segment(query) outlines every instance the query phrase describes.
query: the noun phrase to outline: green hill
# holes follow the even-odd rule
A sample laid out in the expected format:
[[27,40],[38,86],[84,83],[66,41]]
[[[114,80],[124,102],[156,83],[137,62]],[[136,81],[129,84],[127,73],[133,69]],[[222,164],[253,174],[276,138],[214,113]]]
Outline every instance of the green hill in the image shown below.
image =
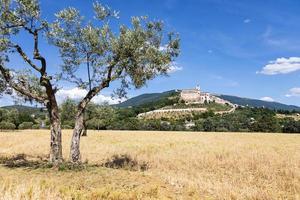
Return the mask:
[[[266,108],[273,110],[277,110],[294,111],[292,110],[300,111],[300,107],[292,105],[288,105],[276,102],[269,102],[255,99],[245,98],[235,96],[227,95],[215,95],[234,104],[240,105],[241,106],[245,106],[261,108],[263,107]],[[151,93],[139,95],[117,105],[115,106],[120,107],[136,107],[151,103],[152,104],[173,93],[175,92],[175,90],[171,90],[173,91],[169,91],[160,93]]]
[[13,105],[11,106],[7,106],[1,107],[1,108],[10,110],[15,109],[19,111],[19,113],[22,113],[31,114],[29,115],[34,114],[39,114],[47,112],[43,109],[45,108],[34,107],[19,105]]
[[296,111],[300,111],[300,107],[292,105],[288,105],[277,102],[271,102],[254,99],[238,97],[237,96],[225,95],[215,95],[234,104],[240,105],[241,106],[245,106],[262,108],[267,108],[273,110],[280,110],[291,111],[295,110]]
[[150,93],[144,94],[128,99],[128,100],[116,105],[118,107],[135,107],[159,101],[160,100],[165,97],[167,97],[173,94],[174,94],[175,90],[170,90],[172,91],[168,91],[160,93]]

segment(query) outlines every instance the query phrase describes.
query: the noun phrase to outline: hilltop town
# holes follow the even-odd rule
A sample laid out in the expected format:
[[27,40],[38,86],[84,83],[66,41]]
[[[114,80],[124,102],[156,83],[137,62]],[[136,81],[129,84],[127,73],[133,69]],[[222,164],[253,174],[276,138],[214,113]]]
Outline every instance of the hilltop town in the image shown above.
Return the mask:
[[207,92],[202,92],[199,85],[194,89],[184,89],[180,91],[180,99],[186,103],[184,104],[202,104],[214,102],[220,104],[231,104],[230,102],[215,96]]
[[[172,118],[185,115],[191,115],[196,112],[200,112],[201,113],[206,112],[210,110],[217,114],[221,114],[234,112],[236,106],[230,102],[220,98],[207,92],[202,92],[199,86],[195,87],[197,88],[191,89],[176,90],[178,96],[179,96],[178,100],[175,104],[167,106],[154,110],[144,113],[138,115],[139,118],[157,118],[155,119],[164,118]],[[172,98],[177,98],[173,96]]]

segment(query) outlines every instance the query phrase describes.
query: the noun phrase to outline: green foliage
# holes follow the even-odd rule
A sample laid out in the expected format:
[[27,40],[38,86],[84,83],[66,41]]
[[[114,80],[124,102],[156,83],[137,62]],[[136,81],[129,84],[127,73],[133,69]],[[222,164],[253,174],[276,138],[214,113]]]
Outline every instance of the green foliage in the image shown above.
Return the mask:
[[[37,0],[0,0],[0,47],[1,45],[0,51],[1,75],[0,79],[4,81],[9,87],[14,89],[18,96],[23,97],[27,101],[37,100],[41,103],[44,96],[45,89],[40,85],[40,77],[37,77],[36,73],[31,70],[33,68],[37,69],[37,67],[21,48],[22,41],[18,41],[15,36],[24,31],[25,32],[32,36],[36,33],[46,31],[47,23],[40,18],[40,8]],[[30,67],[30,69],[23,67],[18,71],[16,67],[6,68],[5,65],[14,54],[18,54]],[[8,78],[4,78],[6,73],[11,74],[15,75]],[[39,53],[35,51],[34,53]]]
[[109,106],[102,106],[90,105],[87,110],[86,115],[87,120],[86,123],[87,127],[93,129],[99,130],[103,130],[107,129],[110,124],[114,121],[117,116],[121,116],[120,115],[116,115],[116,110]]
[[[95,2],[94,7],[94,20],[88,20],[87,22],[77,9],[71,7],[63,10],[57,13],[55,22],[50,25],[50,31],[48,34],[49,41],[59,48],[63,61],[61,77],[66,80],[76,84],[82,88],[87,88],[89,85],[98,86],[107,81],[110,82],[119,79],[121,84],[116,91],[116,95],[123,96],[126,94],[125,89],[131,85],[137,88],[144,86],[148,80],[152,79],[159,75],[166,75],[174,58],[179,55],[179,37],[171,32],[167,37],[163,37],[165,33],[162,22],[148,20],[147,17],[132,17],[131,26],[115,24],[120,27],[118,32],[112,31],[111,23],[118,21],[118,12],[112,10],[108,7]],[[91,75],[88,80],[84,80],[77,73],[82,67],[91,69]]]
[[205,113],[196,117],[196,125],[193,130],[202,131],[210,131],[225,132],[229,131],[234,132],[238,131],[243,132],[249,132],[247,131],[256,132],[277,132],[282,131],[278,120],[275,115],[275,112],[267,109],[259,108],[239,108],[233,113],[221,115],[214,115],[210,116]]
[[300,133],[300,121],[296,121],[292,118],[286,118],[281,121],[282,128],[282,132],[285,133]]
[[3,130],[12,130],[16,129],[16,125],[10,122],[2,121],[0,123],[0,129]]
[[26,113],[20,113],[18,117],[18,121],[21,123],[24,122],[30,122],[34,123],[34,119],[33,118],[30,114]]
[[17,127],[22,130],[25,129],[32,129],[33,125],[34,125],[33,122],[24,122],[22,123]]
[[65,127],[74,128],[75,123],[76,109],[76,103],[75,101],[68,98],[68,99],[65,100],[60,107],[60,114],[62,126]]
[[0,121],[4,121],[9,122],[14,124],[18,124],[20,120],[20,117],[19,112],[15,109],[9,110],[0,108]]
[[75,127],[73,126],[72,126],[64,124],[63,126],[62,124],[62,129],[73,129]]
[[177,103],[178,103],[179,99],[179,93],[174,91],[170,91],[172,92],[169,92],[163,96],[161,96],[158,100],[142,104],[142,105],[137,106],[132,109],[133,110],[137,113],[142,113],[158,109],[168,106],[172,106]]
[[40,125],[38,124],[34,124],[32,127],[32,129],[40,129]]

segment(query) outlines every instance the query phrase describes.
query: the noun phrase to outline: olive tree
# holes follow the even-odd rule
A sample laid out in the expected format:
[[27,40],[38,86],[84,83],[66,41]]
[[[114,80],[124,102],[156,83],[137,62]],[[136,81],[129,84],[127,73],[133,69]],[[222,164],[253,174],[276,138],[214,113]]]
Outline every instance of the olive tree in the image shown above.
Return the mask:
[[[145,85],[147,81],[152,79],[160,75],[167,75],[174,59],[179,53],[179,39],[177,35],[171,33],[165,34],[162,21],[152,21],[145,17],[132,17],[130,26],[119,25],[119,13],[99,3],[93,3],[94,19],[86,20],[76,8],[68,8],[61,11],[56,14],[56,20],[51,26],[49,37],[50,41],[59,48],[63,61],[61,77],[75,84],[79,87],[87,90],[86,96],[78,103],[73,134],[71,143],[70,158],[72,162],[80,162],[81,157],[80,152],[80,138],[82,130],[84,126],[84,113],[90,101],[104,89],[110,86],[111,82],[115,81],[120,86],[115,91],[118,96],[126,96],[126,89],[131,87],[140,88]],[[119,26],[118,30],[113,29],[115,25]]]
[[[50,157],[51,162],[57,163],[62,161],[61,128],[58,106],[55,96],[57,90],[55,85],[53,84],[52,77],[47,72],[48,68],[46,59],[42,54],[39,47],[40,41],[40,36],[48,32],[48,23],[41,18],[41,13],[38,1],[36,0],[0,0],[0,70],[1,74],[0,79],[1,84],[15,91],[18,95],[22,96],[25,100],[34,101],[43,104],[47,107],[49,115],[51,128]],[[32,50],[31,55],[27,54],[22,45],[26,33],[32,40]],[[10,59],[14,58],[18,56],[24,61],[24,65],[20,66],[11,66]]]

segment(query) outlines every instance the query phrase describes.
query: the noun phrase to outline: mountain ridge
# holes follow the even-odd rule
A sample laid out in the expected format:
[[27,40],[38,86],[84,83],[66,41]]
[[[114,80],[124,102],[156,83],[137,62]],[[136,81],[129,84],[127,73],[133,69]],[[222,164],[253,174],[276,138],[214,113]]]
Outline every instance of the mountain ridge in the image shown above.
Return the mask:
[[[245,106],[263,108],[267,108],[273,110],[298,111],[300,111],[300,107],[295,105],[289,105],[278,102],[271,102],[255,99],[231,95],[219,94],[212,94],[215,96],[219,97],[232,103],[241,106]],[[163,97],[167,96],[168,95],[178,90],[171,90],[169,91],[158,93],[147,93],[136,96],[129,99],[119,104],[115,105],[115,106],[123,108],[126,107],[137,107],[150,102],[157,101]]]
[[[245,97],[241,97],[232,95],[218,94],[212,94],[230,102],[241,106],[258,107],[262,107],[267,108],[273,110],[297,111],[299,112],[300,111],[300,107],[295,105],[289,105],[278,102],[271,102],[255,99]],[[171,94],[172,94],[178,90],[171,90],[169,91],[158,93],[145,93],[131,98],[119,104],[113,105],[114,106],[122,108],[131,107],[136,107],[141,106],[144,104],[151,103],[158,101],[164,97],[166,97]],[[34,113],[45,112],[43,108],[19,105],[13,105],[9,106],[4,106],[0,108],[7,109],[16,109],[19,111],[30,113]]]

